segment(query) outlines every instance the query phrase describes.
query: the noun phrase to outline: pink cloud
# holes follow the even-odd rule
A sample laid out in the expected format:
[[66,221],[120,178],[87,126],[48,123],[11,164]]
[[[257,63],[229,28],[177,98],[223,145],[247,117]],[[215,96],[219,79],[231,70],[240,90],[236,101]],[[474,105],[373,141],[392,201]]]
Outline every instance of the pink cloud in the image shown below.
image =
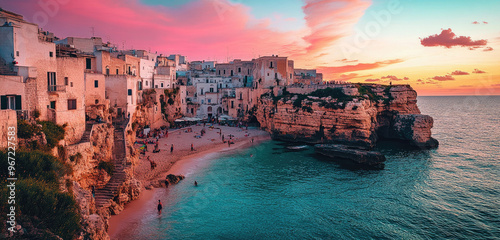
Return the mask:
[[478,74],[486,73],[487,72],[478,69],[474,69],[473,73]]
[[456,79],[452,76],[450,75],[446,75],[444,76],[436,76],[432,78],[433,80],[442,81],[451,81]]
[[371,75],[360,75],[356,73],[350,73],[348,74],[342,74],[339,76],[335,78],[335,80],[344,81],[350,80],[356,78],[363,78],[373,76]]
[[340,60],[335,60],[338,62],[349,63],[358,62],[358,60],[349,60],[345,58]]
[[479,22],[478,21],[474,21],[474,22],[471,23],[473,24],[479,24]]
[[455,33],[453,33],[451,29],[443,29],[441,33],[439,34],[432,35],[428,37],[421,39],[421,44],[426,47],[443,46],[447,48],[450,48],[454,46],[471,47],[480,46],[484,46],[487,44],[487,40],[481,39],[483,40],[471,40],[471,38],[467,36],[459,36],[457,37]]
[[403,80],[393,75],[389,75],[387,76],[382,76],[381,79],[386,79],[394,81],[398,81]]
[[488,24],[488,22],[484,21],[483,22],[484,24]]
[[452,71],[451,75],[471,75],[467,72],[461,71],[459,70],[457,70],[453,72]]
[[470,88],[475,86],[472,85],[461,85],[458,87],[465,88]]
[[[221,60],[227,57],[249,59],[253,58],[255,54],[268,55],[279,53],[284,55],[288,55],[305,49],[308,45],[302,38],[304,29],[286,32],[274,30],[270,27],[269,20],[254,19],[250,13],[250,8],[242,4],[236,4],[226,0],[196,0],[177,7],[151,6],[142,4],[140,0],[88,0],[86,1],[72,1],[66,4],[59,4],[57,14],[49,18],[43,29],[56,33],[61,39],[69,36],[80,37],[91,37],[90,27],[94,27],[97,36],[116,44],[121,49],[124,44],[126,48],[145,49],[168,54],[175,53],[186,55],[192,60],[214,58]],[[25,19],[32,22],[35,14],[42,11],[38,0],[27,0],[23,1],[9,1],[3,4],[2,8],[24,15]]]
[[305,15],[306,24],[312,32],[303,38],[309,45],[306,49],[306,54],[315,54],[334,44],[339,39],[348,35],[353,27],[364,14],[366,9],[371,5],[371,1],[359,0],[305,0],[305,6],[303,6],[303,11]]
[[365,79],[365,82],[376,82],[380,81],[380,79]]
[[488,47],[484,49],[482,50],[484,51],[493,51],[493,48],[492,47]]
[[489,86],[496,87],[500,87],[500,84],[493,84]]
[[351,72],[374,69],[384,67],[390,65],[400,63],[404,61],[401,59],[393,59],[395,60],[390,60],[382,61],[371,63],[360,63],[353,65],[336,66],[330,67],[325,66],[319,67],[317,68],[319,72],[321,72],[324,74],[340,74],[350,72]]

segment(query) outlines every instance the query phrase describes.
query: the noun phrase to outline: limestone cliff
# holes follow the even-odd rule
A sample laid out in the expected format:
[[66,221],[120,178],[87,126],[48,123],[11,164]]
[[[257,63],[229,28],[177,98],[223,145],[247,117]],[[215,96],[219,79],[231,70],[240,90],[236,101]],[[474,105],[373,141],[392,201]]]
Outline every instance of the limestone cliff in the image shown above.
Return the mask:
[[256,113],[257,119],[263,128],[272,133],[274,138],[283,140],[316,143],[323,143],[330,142],[361,146],[371,148],[381,139],[392,139],[405,141],[414,146],[425,148],[436,147],[438,143],[431,136],[431,129],[433,125],[432,117],[425,115],[421,115],[417,105],[417,93],[408,85],[389,86],[366,84],[344,84],[321,89],[312,89],[308,91],[300,88],[281,89],[262,95]]

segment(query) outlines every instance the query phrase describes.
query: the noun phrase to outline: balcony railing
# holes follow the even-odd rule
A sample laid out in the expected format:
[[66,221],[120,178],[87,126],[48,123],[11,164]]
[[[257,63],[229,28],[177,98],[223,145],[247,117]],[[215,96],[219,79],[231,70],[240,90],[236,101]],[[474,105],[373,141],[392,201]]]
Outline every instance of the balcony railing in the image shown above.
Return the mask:
[[51,92],[62,92],[66,91],[66,85],[49,85],[48,87],[48,91]]
[[16,110],[17,118],[19,120],[28,120],[29,118],[29,111],[27,110]]

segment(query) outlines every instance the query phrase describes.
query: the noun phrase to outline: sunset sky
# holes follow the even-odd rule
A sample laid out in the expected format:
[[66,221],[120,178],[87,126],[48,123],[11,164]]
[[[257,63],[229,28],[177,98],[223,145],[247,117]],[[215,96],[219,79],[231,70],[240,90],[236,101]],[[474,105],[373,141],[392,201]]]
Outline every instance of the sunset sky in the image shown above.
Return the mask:
[[324,80],[343,80],[352,82],[410,84],[422,95],[499,95],[500,89],[500,1],[430,0],[271,0],[68,0],[0,0],[0,7],[23,15],[27,21],[34,22],[44,29],[53,32],[59,37],[92,37],[92,26],[95,35],[113,43],[120,49],[143,49],[166,54],[178,53],[187,56],[189,60],[216,60],[220,62],[235,59],[252,59],[260,56],[276,54],[293,58],[296,68],[316,68],[324,74]]

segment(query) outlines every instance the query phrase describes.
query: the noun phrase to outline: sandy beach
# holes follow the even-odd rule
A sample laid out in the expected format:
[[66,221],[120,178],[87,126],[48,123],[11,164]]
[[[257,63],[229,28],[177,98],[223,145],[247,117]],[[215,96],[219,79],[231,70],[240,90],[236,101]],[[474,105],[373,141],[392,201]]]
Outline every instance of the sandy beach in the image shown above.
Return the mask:
[[[139,164],[135,165],[133,170],[136,178],[142,181],[146,187],[151,180],[164,179],[167,174],[185,175],[189,182],[190,173],[207,159],[212,159],[219,153],[243,148],[259,142],[270,139],[269,133],[253,128],[249,129],[215,125],[213,129],[202,124],[175,130],[169,130],[168,137],[159,139],[159,153],[152,153],[155,144],[148,144],[148,152],[144,155],[140,156]],[[151,201],[156,201],[155,196],[169,189],[161,188],[141,191],[140,198],[126,205],[124,210],[118,215],[112,216],[109,221],[108,233],[112,239],[127,227],[131,227],[137,220],[138,215],[151,205],[156,205]],[[147,158],[157,163],[156,169],[151,169],[151,165]],[[197,138],[203,128],[206,132],[203,137]],[[228,146],[227,141],[229,138],[235,143]],[[135,144],[135,148],[139,148],[143,144]],[[174,146],[174,151],[170,150],[172,143]],[[223,134],[226,144],[221,139]],[[191,144],[193,144],[194,151],[191,151]],[[193,131],[187,131],[189,127]],[[222,136],[219,132],[222,131]]]

